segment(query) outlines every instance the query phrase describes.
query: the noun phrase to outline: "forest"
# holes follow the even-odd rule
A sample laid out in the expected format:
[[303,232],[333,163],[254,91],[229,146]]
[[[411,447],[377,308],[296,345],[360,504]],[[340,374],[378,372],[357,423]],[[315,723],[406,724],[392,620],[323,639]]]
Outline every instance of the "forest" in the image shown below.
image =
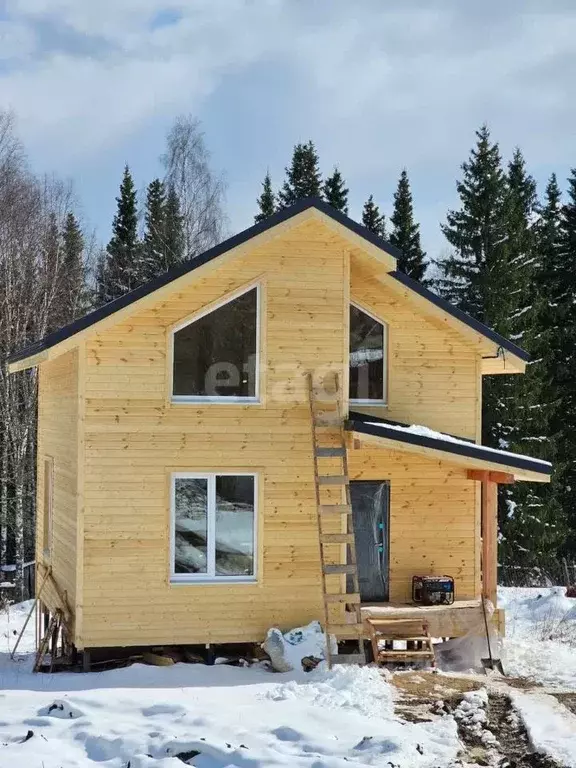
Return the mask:
[[[348,187],[338,166],[325,176],[313,141],[295,144],[281,184],[275,188],[269,172],[254,195],[256,223],[304,197],[318,196],[403,251],[397,267],[526,350],[532,356],[525,376],[485,377],[483,396],[483,444],[552,461],[555,469],[551,485],[523,483],[500,487],[499,508],[501,578],[511,584],[546,579],[559,583],[563,563],[576,561],[576,506],[571,489],[576,485],[574,454],[576,437],[576,169],[563,185],[554,174],[540,191],[519,148],[505,160],[487,126],[481,126],[456,182],[458,205],[439,223],[447,245],[446,255],[429,255],[423,249],[407,168],[401,168],[393,201],[382,200],[373,190],[358,213],[349,211]],[[165,139],[161,177],[151,179],[143,193],[138,193],[128,164],[123,168],[109,242],[103,246],[87,225],[72,184],[57,177],[34,174],[17,133],[14,116],[0,111],[0,432],[0,567],[13,573],[17,589],[22,593],[24,566],[34,558],[36,391],[36,372],[28,369],[8,377],[4,361],[11,353],[133,289],[183,261],[194,258],[229,235],[223,177],[215,173],[200,122],[189,116],[176,117]]]

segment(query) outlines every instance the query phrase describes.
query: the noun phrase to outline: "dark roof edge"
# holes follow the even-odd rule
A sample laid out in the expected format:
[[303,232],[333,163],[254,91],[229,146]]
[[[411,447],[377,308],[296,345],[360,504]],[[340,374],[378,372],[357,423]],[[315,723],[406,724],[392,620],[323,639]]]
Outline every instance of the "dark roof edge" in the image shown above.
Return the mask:
[[418,282],[398,270],[389,273],[391,277],[431,302],[444,311],[470,327],[478,333],[489,339],[499,346],[507,350],[525,362],[529,362],[531,358],[529,354],[518,346],[481,322],[461,310],[449,302],[428,289]]
[[394,440],[401,442],[446,452],[470,458],[476,458],[507,466],[534,472],[544,475],[552,474],[552,466],[548,463],[526,457],[519,457],[508,455],[504,455],[488,450],[483,446],[471,443],[467,444],[456,443],[410,432],[401,432],[395,429],[387,428],[387,424],[371,424],[357,420],[349,421],[346,429],[370,435]]
[[284,209],[240,232],[194,258],[186,261],[145,284],[117,299],[89,313],[76,321],[13,353],[7,359],[7,363],[14,363],[39,353],[48,349],[157,290],[167,284],[209,262],[230,250],[243,244],[252,238],[267,231],[277,225],[311,208],[315,208],[335,221],[395,258],[399,258],[401,254],[398,248],[389,243],[318,198],[306,198],[298,201],[291,207]]

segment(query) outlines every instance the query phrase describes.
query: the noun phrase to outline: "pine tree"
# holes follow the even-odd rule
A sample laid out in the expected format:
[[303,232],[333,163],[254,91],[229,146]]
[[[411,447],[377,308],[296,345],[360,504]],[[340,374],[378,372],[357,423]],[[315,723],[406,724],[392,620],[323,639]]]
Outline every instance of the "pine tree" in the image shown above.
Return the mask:
[[179,199],[177,194],[173,186],[169,185],[166,197],[165,210],[165,249],[166,269],[169,269],[183,261],[185,257],[185,239],[183,221],[183,217],[181,213]]
[[301,143],[295,145],[291,165],[286,169],[286,180],[278,195],[278,204],[281,209],[291,206],[299,199],[310,197],[320,197],[322,185],[321,176],[319,168],[319,160],[313,141],[309,141],[305,144]]
[[448,213],[446,225],[442,225],[442,231],[453,249],[448,258],[438,264],[441,273],[436,285],[442,295],[461,309],[490,326],[502,326],[502,317],[508,317],[505,289],[507,282],[506,218],[505,214],[506,194],[506,184],[498,145],[491,142],[488,128],[484,125],[477,133],[477,143],[468,161],[462,164],[463,178],[457,184],[461,207]]
[[[508,328],[511,338],[532,356],[524,375],[498,377],[506,420],[503,435],[508,450],[547,460],[551,459],[547,412],[544,402],[546,395],[540,321],[542,300],[546,300],[540,289],[543,269],[539,246],[538,205],[535,180],[527,174],[523,154],[517,148],[508,166],[506,208],[507,228],[506,243],[509,254],[510,281],[514,288],[514,305]],[[503,565],[546,566],[557,554],[559,528],[551,517],[550,496],[548,486],[536,483],[519,483],[501,488],[504,503],[500,504],[500,558]]]
[[568,527],[568,533],[564,546],[564,553],[576,558],[576,499],[574,493],[576,486],[576,407],[576,312],[576,179],[576,167],[568,178],[567,201],[561,208],[558,242],[551,264],[548,265],[551,273],[549,302],[552,310],[551,347],[548,361],[548,376],[553,390],[554,402],[551,409],[550,430],[553,440],[555,459],[555,478],[554,483],[555,497]]
[[[461,309],[504,335],[508,335],[515,295],[507,245],[507,185],[497,144],[491,142],[488,128],[484,125],[477,133],[477,143],[468,161],[462,165],[463,177],[457,184],[461,205],[459,210],[450,211],[442,231],[454,249],[447,259],[438,263],[440,274],[437,285],[442,295]],[[507,423],[502,377],[492,376],[483,379],[482,443],[502,449],[506,444]]]
[[362,224],[370,231],[382,238],[386,238],[385,219],[384,214],[381,214],[378,205],[374,204],[373,195],[371,194],[363,206],[362,219]]
[[126,165],[124,171],[119,197],[116,198],[117,204],[117,212],[114,218],[112,227],[113,235],[107,247],[107,257],[105,263],[101,266],[99,279],[103,281],[98,287],[97,293],[100,301],[104,299],[108,302],[117,298],[134,289],[138,284],[138,268],[139,244],[137,234],[137,204],[134,183],[128,166]]
[[394,195],[394,209],[391,218],[392,229],[389,239],[390,243],[399,248],[402,253],[402,257],[398,259],[398,269],[414,279],[422,282],[426,271],[425,254],[421,247],[419,226],[414,220],[412,196],[407,171],[403,168],[398,183],[397,190]]
[[268,171],[262,184],[262,192],[257,200],[257,204],[259,209],[259,213],[255,215],[254,220],[257,223],[271,216],[276,210],[276,202],[274,193],[272,187],[270,173]]
[[63,315],[65,323],[69,323],[83,314],[87,308],[87,299],[85,290],[84,259],[84,236],[75,215],[70,211],[66,217],[62,233],[63,253],[63,268],[64,274],[63,289]]
[[166,197],[164,183],[156,177],[147,187],[144,218],[145,222],[145,229],[141,247],[140,256],[138,260],[136,282],[140,284],[152,279],[166,270],[165,246],[166,214]]
[[347,215],[348,213],[348,194],[349,190],[344,185],[344,181],[338,168],[335,167],[332,175],[326,179],[323,186],[324,198],[327,203],[337,210]]

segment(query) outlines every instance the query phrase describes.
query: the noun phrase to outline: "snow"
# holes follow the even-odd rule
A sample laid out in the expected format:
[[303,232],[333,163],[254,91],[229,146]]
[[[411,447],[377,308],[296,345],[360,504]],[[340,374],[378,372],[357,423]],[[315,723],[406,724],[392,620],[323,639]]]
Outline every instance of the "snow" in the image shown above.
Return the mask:
[[[412,434],[435,439],[441,441],[467,446],[476,446],[484,451],[498,455],[521,459],[528,458],[524,455],[487,447],[467,440],[457,438],[451,435],[439,432],[422,425],[403,426],[377,422],[365,422],[372,426],[386,428],[406,434]],[[550,468],[552,464],[542,460],[529,457],[531,461],[542,466],[544,468]]]
[[[301,669],[301,656],[322,657],[324,640],[317,621],[280,635],[284,657],[294,669],[284,673],[273,673],[259,663],[246,668],[224,665],[178,664],[168,667],[137,665],[99,673],[33,674],[34,621],[32,617],[14,662],[8,656],[32,603],[14,605],[0,615],[0,768],[97,768],[180,768],[185,764],[203,768],[344,768],[355,766],[411,768],[455,768],[460,745],[456,723],[477,735],[488,751],[498,752],[498,744],[486,724],[486,690],[467,692],[453,715],[441,714],[431,722],[411,723],[395,715],[393,690],[388,675],[373,667],[339,667],[327,672],[322,665],[308,674]],[[563,588],[534,589],[500,588],[499,605],[507,610],[506,672],[512,675],[527,675],[549,687],[576,689],[576,651],[570,644],[571,632],[576,626],[576,601],[565,597]],[[510,690],[514,706],[526,726],[535,749],[547,753],[568,768],[576,768],[576,717],[547,692]]]
[[[453,764],[460,746],[455,720],[448,714],[431,723],[408,723],[393,714],[392,689],[383,673],[374,668],[338,667],[329,672],[319,669],[306,673],[297,668],[290,673],[272,673],[259,664],[248,668],[178,664],[171,667],[134,666],[100,673],[31,674],[35,622],[31,619],[20,653],[12,663],[8,655],[31,604],[23,603],[0,615],[0,768],[84,768],[100,766],[115,768],[181,768],[186,763],[201,768],[347,768],[357,766],[412,768],[447,768]],[[293,659],[318,648],[318,632],[310,625],[285,634],[284,638]]]
[[576,599],[565,597],[565,587],[537,588],[508,588],[500,587],[498,591],[498,605],[506,611],[506,635],[504,639],[505,669],[508,674],[531,678],[551,688],[576,690]]
[[549,755],[567,768],[576,768],[576,717],[555,699],[549,695],[541,693],[520,693],[511,695],[514,706],[524,722],[532,745],[536,751]]

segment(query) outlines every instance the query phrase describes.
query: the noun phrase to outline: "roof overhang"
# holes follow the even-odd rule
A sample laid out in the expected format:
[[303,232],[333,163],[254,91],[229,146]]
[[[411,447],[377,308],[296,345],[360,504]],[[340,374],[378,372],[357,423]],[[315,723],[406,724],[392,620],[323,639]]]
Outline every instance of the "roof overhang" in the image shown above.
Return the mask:
[[353,437],[352,448],[366,445],[420,455],[432,459],[441,460],[468,469],[482,470],[512,475],[515,480],[546,483],[550,481],[552,466],[547,462],[521,455],[493,449],[451,436],[426,430],[424,434],[420,432],[423,428],[396,425],[383,422],[377,423],[353,419],[347,423],[347,429]]
[[322,201],[311,199],[305,199],[232,237],[193,259],[185,262],[162,275],[42,339],[12,354],[8,359],[8,371],[12,373],[36,366],[41,363],[54,358],[76,346],[87,336],[104,330],[151,303],[156,303],[189,282],[193,272],[193,278],[202,276],[204,272],[242,254],[257,248],[310,220],[316,219],[341,237],[352,251],[361,249],[376,259],[381,269],[387,272],[396,270],[396,257],[400,255],[398,249],[375,235]]

